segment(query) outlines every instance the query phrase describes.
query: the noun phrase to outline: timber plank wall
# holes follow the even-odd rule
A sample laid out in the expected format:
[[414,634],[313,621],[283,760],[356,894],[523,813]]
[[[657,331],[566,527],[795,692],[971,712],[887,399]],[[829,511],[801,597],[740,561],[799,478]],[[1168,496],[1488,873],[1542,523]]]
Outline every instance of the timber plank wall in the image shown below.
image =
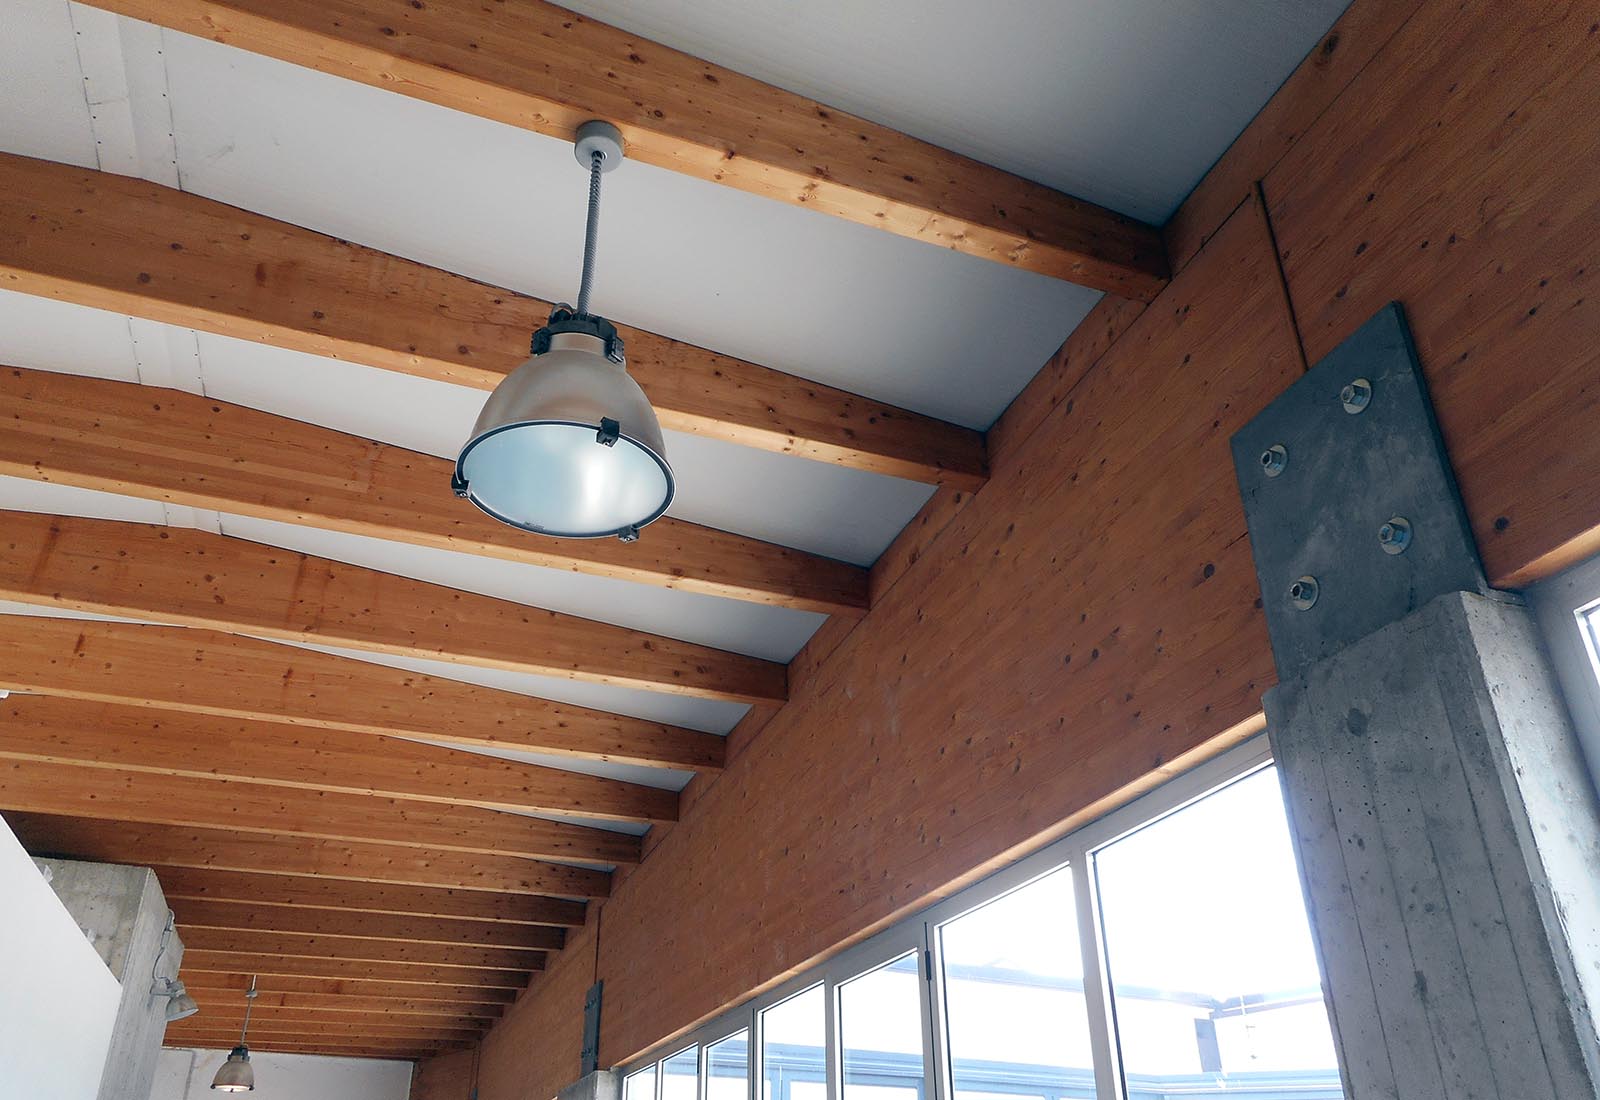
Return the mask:
[[[482,1043],[481,1100],[546,1100],[578,1076],[583,992],[597,975],[605,980],[601,1064],[624,1061],[1260,729],[1259,699],[1274,675],[1228,447],[1229,434],[1389,299],[1405,306],[1491,579],[1503,586],[1525,584],[1599,549],[1600,515],[1600,289],[1600,132],[1587,123],[1600,111],[1600,2],[1357,0],[1166,227],[1177,277],[1148,308],[1105,302],[992,431],[993,478],[931,538],[863,622],[795,678],[790,701],[759,733],[735,744],[723,775],[695,781],[684,813]],[[417,1100],[466,1095],[455,1075],[423,1071]]]

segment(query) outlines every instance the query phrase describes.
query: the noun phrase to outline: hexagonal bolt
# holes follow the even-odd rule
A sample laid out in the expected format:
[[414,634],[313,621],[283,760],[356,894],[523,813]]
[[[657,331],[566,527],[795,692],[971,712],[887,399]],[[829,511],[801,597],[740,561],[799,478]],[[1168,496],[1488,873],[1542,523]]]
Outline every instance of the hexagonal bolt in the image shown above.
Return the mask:
[[1315,577],[1307,575],[1299,578],[1289,586],[1288,595],[1291,603],[1297,610],[1304,611],[1311,609],[1317,602],[1319,594],[1319,586]]
[[1342,407],[1348,414],[1355,415],[1364,411],[1371,402],[1373,391],[1371,383],[1366,378],[1356,378],[1341,389],[1339,397]]
[[1407,518],[1398,515],[1392,517],[1378,528],[1378,539],[1380,546],[1386,554],[1397,555],[1405,552],[1411,542],[1412,528]]
[[1280,475],[1286,467],[1288,457],[1286,449],[1282,444],[1276,444],[1263,451],[1260,457],[1260,464],[1264,475],[1269,478],[1274,478]]

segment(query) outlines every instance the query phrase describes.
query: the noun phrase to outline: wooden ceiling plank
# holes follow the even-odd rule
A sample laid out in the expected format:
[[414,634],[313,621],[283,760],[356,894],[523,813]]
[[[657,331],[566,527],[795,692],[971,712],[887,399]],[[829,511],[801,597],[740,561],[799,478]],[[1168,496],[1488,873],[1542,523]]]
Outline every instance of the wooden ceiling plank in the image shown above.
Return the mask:
[[471,967],[500,970],[524,970],[544,956],[544,952],[521,948],[439,944],[214,927],[187,928],[180,922],[178,928],[186,947],[195,950],[232,950],[267,956],[309,957],[406,964],[425,967],[437,965]]
[[[276,1052],[412,1060],[445,1050],[463,1049],[472,1045],[470,1040],[438,1037],[373,1036],[323,1037],[308,1029],[302,1034],[249,1035],[249,1046],[253,1052]],[[238,1043],[238,1032],[229,1033],[224,1027],[207,1030],[169,1028],[162,1046],[225,1050]]]
[[539,0],[490,5],[451,0],[401,6],[371,0],[89,0],[97,7],[568,141],[588,118],[606,119],[621,128],[629,158],[960,252],[1146,301],[1166,284],[1167,264],[1159,235],[1149,226],[1015,175]]
[[[625,802],[605,779],[394,738],[50,696],[14,694],[0,703],[0,757],[208,778],[229,779],[294,789],[382,796],[423,803],[517,811],[586,812],[597,804],[612,811],[596,816],[617,816],[621,810],[648,818],[671,809],[677,796],[648,788],[624,790]],[[549,822],[549,857],[614,864],[638,862],[639,838],[610,830]]]
[[5,819],[30,853],[143,866],[155,864],[230,869],[420,886],[437,886],[491,892],[600,898],[609,893],[610,875],[604,872],[516,858],[421,852],[387,845],[350,843],[230,832],[224,830],[96,821],[23,812],[6,812]]
[[868,605],[867,571],[854,566],[668,518],[657,521],[639,542],[546,538],[504,526],[448,493],[451,461],[208,398],[124,382],[5,367],[0,368],[0,473],[251,517],[748,602],[859,617]]
[[180,927],[296,934],[332,938],[354,938],[449,946],[496,947],[515,949],[559,950],[564,945],[564,932],[556,927],[386,915],[174,898],[169,901]]
[[[381,1012],[362,1012],[343,1015],[313,1014],[291,1010],[269,1009],[258,1002],[250,1016],[250,1032],[256,1035],[256,1027],[264,1034],[311,1031],[342,1036],[420,1036],[444,1039],[473,1038],[490,1026],[490,1021],[467,1017],[458,1020],[398,1017]],[[201,1005],[198,1014],[168,1026],[168,1033],[174,1030],[214,1031],[235,1028],[245,1022],[244,1000],[220,1002],[195,1000]]]
[[[0,688],[74,698],[372,734],[391,734],[475,747],[497,748],[678,769],[718,770],[723,760],[723,739],[714,735],[296,647],[202,629],[18,615],[0,616],[0,647],[12,654],[0,668]],[[618,802],[658,804],[661,792],[608,781],[603,788],[619,795]],[[577,811],[595,817],[628,816],[597,806]]]
[[[381,1014],[386,1016],[493,1021],[503,1015],[503,1005],[426,1000],[406,996],[390,998],[349,994],[323,994],[270,990],[263,981],[258,985],[257,1007],[273,1006],[306,1014],[308,1018],[325,1013],[335,1018],[348,1014]],[[243,986],[236,988],[217,982],[185,978],[187,991],[209,1012],[223,1013],[229,1005],[242,1005]]]
[[568,858],[560,844],[546,843],[549,822],[521,815],[469,807],[448,807],[363,795],[312,791],[209,778],[199,778],[9,758],[3,746],[12,732],[0,725],[0,809],[112,821],[225,829],[234,832],[384,844],[423,850],[542,860]]
[[230,869],[182,867],[156,863],[151,864],[167,898],[234,902],[378,914],[459,919],[472,922],[493,922],[576,927],[583,924],[586,907],[583,902],[541,896],[386,884],[269,873],[248,873]]
[[[487,990],[516,991],[527,987],[528,970],[492,970],[472,967],[442,966],[419,967],[411,964],[332,958],[254,954],[242,952],[187,949],[183,961],[183,968],[189,972],[243,973],[263,977],[301,977],[379,982],[389,984],[415,984],[421,996],[429,986],[454,987],[481,987]],[[527,969],[543,970],[543,961]]]
[[380,1005],[416,1004],[421,1012],[439,1011],[498,1017],[516,998],[516,991],[476,986],[425,985],[357,979],[283,975],[257,975],[247,971],[193,970],[186,961],[179,974],[189,987],[227,996],[237,996],[249,987],[253,977],[262,996],[270,994],[332,1004],[350,999],[352,1003],[370,1002]]
[[201,530],[0,510],[0,598],[29,604],[417,658],[701,698],[753,703],[781,702],[786,694],[785,666],[716,649]]
[[[545,324],[551,304],[145,181],[12,155],[0,155],[0,287],[488,391],[528,356],[529,334]],[[618,325],[626,341],[629,372],[646,391],[664,428],[881,474],[975,490],[987,477],[983,434],[756,365]],[[319,466],[316,475],[331,481],[348,475],[344,466]],[[454,501],[463,515],[472,506]]]

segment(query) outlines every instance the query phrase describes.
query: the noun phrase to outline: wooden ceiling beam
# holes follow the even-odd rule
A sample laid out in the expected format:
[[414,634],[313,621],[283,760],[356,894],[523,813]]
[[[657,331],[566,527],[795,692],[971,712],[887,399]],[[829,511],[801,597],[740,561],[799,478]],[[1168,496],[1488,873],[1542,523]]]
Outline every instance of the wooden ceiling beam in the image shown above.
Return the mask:
[[[434,805],[562,813],[591,813],[596,805],[610,810],[597,816],[654,820],[656,814],[675,812],[676,794],[637,786],[620,791],[604,779],[394,738],[51,696],[14,694],[0,703],[0,757],[202,778],[230,779],[301,790],[382,796]],[[616,864],[639,862],[640,838],[609,830],[551,822],[545,837],[549,858]]]
[[[456,1020],[395,1017],[381,1012],[352,1014],[341,1017],[267,1008],[258,1003],[251,1014],[250,1036],[283,1033],[296,1034],[312,1032],[343,1038],[366,1036],[393,1038],[415,1037],[457,1039],[471,1039],[481,1034],[491,1022],[470,1018]],[[236,1035],[243,1020],[243,997],[235,1001],[216,1003],[197,1000],[201,1009],[199,1014],[168,1025],[168,1036],[186,1031],[233,1031]]]
[[[488,391],[527,357],[530,334],[545,324],[551,304],[145,181],[22,157],[0,154],[0,287]],[[630,372],[647,393],[664,428],[881,474],[974,489],[988,477],[982,433],[621,325]],[[345,467],[318,464],[316,475],[329,480],[349,476]],[[472,506],[454,501],[462,515]],[[442,481],[433,491],[449,496]]]
[[[409,997],[386,998],[354,995],[325,995],[267,990],[262,983],[255,1002],[258,1009],[276,1007],[312,1018],[325,1014],[333,1020],[355,1015],[378,1014],[395,1017],[411,1017],[423,1020],[440,1020],[483,1021],[485,1025],[503,1015],[503,1005],[426,1000]],[[187,991],[210,1013],[225,1014],[228,1006],[241,1006],[243,989],[185,979]]]
[[[0,808],[98,820],[223,829],[234,832],[393,845],[412,849],[541,860],[569,858],[558,851],[571,846],[545,842],[549,832],[577,828],[519,815],[473,807],[448,807],[369,796],[273,787],[232,780],[165,775],[10,758],[0,747]],[[13,734],[0,723],[0,746]]]
[[356,938],[344,936],[319,936],[232,928],[186,927],[180,921],[178,929],[186,948],[196,950],[235,951],[267,956],[326,958],[374,962],[401,963],[425,967],[438,965],[500,970],[531,971],[531,965],[544,959],[545,951],[505,947],[488,947]]
[[502,525],[448,493],[451,461],[172,389],[0,366],[0,473],[268,520],[755,603],[859,617],[868,605],[867,572],[855,566],[668,518],[651,525],[646,538],[628,545],[611,539],[571,540],[538,536]]
[[[0,665],[0,688],[81,699],[361,733],[399,735],[467,746],[507,749],[677,769],[718,770],[723,760],[722,737],[295,647],[201,629],[14,615],[0,616],[0,649],[9,655]],[[618,803],[652,802],[651,797],[610,780]],[[630,817],[636,812],[598,806],[580,811],[594,817]]]
[[325,841],[198,828],[97,821],[24,812],[6,812],[5,819],[30,853],[141,866],[160,865],[204,867],[418,886],[437,886],[490,892],[601,898],[610,892],[609,873],[512,857],[431,853],[385,845]]
[[187,949],[183,961],[185,971],[274,976],[369,981],[390,984],[414,984],[422,997],[428,987],[481,987],[492,990],[514,991],[526,988],[529,970],[543,970],[543,961],[522,970],[498,970],[453,966],[422,967],[411,964],[335,958],[254,954],[248,952]]
[[243,903],[172,898],[169,903],[180,927],[263,932],[337,938],[354,938],[449,946],[495,947],[525,950],[559,950],[564,944],[564,931],[557,927],[338,911]]
[[494,5],[451,0],[405,5],[369,0],[89,0],[97,7],[568,141],[589,118],[607,119],[622,130],[629,158],[961,252],[1129,297],[1151,300],[1167,281],[1166,253],[1156,230],[1112,211],[539,0]]
[[248,989],[254,976],[261,996],[273,995],[335,1003],[350,997],[353,1003],[367,1001],[386,1005],[414,1003],[425,1012],[434,1004],[443,1010],[485,1016],[502,1014],[504,1006],[515,1002],[516,990],[470,986],[426,985],[353,979],[262,974],[256,975],[246,969],[233,972],[191,969],[186,958],[179,976],[192,988],[235,996]]
[[0,510],[0,600],[324,645],[678,695],[750,703],[782,702],[786,695],[786,671],[783,665],[664,637],[201,530]]
[[[400,1060],[415,1060],[443,1051],[469,1048],[475,1040],[432,1037],[372,1036],[325,1037],[308,1028],[299,1033],[250,1034],[248,1044],[252,1052],[312,1054],[340,1057],[364,1057]],[[225,1028],[184,1028],[170,1025],[162,1046],[222,1050],[229,1049],[238,1042],[238,1031],[230,1032]]]
[[535,924],[569,927],[583,925],[586,906],[580,901],[520,894],[498,894],[475,890],[445,889],[210,868],[181,867],[154,863],[152,867],[168,900],[189,899],[419,917],[435,917],[516,925]]

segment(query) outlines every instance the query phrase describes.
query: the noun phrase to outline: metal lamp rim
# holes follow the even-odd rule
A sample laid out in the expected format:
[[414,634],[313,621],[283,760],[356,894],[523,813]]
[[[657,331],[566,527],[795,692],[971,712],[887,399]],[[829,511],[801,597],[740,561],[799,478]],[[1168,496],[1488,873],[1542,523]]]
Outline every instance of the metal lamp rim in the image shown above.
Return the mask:
[[[488,505],[473,492],[464,468],[467,458],[480,443],[503,432],[526,427],[553,426],[570,426],[598,432],[601,425],[572,420],[542,418],[515,421],[500,425],[475,435],[464,445],[456,462],[456,480],[468,500],[482,511],[498,521],[525,531],[555,537],[575,539],[598,539],[618,536],[620,529],[591,532],[572,533],[531,526],[508,517]],[[641,529],[664,515],[675,496],[676,483],[672,470],[665,457],[647,444],[623,430],[618,435],[618,441],[626,441],[647,455],[655,462],[665,478],[666,490],[659,508],[630,525]]]

